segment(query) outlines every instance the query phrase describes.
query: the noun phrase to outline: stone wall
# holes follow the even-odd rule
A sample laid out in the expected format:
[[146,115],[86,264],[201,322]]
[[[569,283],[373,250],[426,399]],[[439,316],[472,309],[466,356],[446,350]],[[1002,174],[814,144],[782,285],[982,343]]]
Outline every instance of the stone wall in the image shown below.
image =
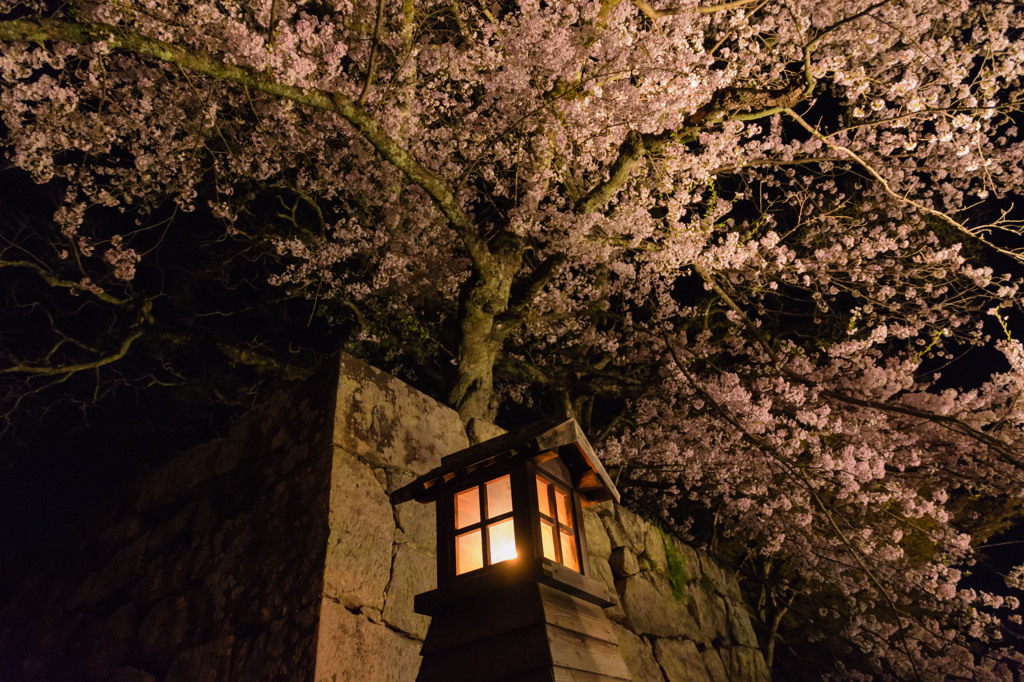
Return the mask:
[[369,682],[412,682],[418,669],[420,648],[429,620],[412,612],[413,595],[435,588],[435,519],[433,506],[413,503],[392,507],[388,494],[439,464],[442,456],[469,446],[469,442],[458,413],[359,361],[347,359],[342,363],[337,393],[330,503],[330,532],[324,574],[316,677],[317,682],[359,680]]
[[277,395],[254,414],[237,421],[226,436],[183,454],[144,482],[129,489],[55,541],[4,568],[0,582],[0,681],[203,682],[217,680],[310,680],[314,669],[323,566],[326,552],[333,400],[324,400],[335,384],[333,377],[322,375],[294,392]]
[[[347,356],[338,365],[298,390],[281,394],[233,427],[227,437],[186,453],[76,527],[47,550],[23,558],[0,574],[0,584],[15,588],[7,598],[0,591],[0,680],[123,682],[253,680],[412,682],[428,620],[412,612],[412,596],[435,587],[433,506],[414,503],[391,507],[387,494],[438,464],[442,456],[470,444],[458,414],[389,376]],[[635,681],[768,680],[735,579],[706,557],[673,540],[627,510],[606,503],[586,509],[585,520],[594,572],[619,598],[608,611]],[[492,425],[474,424],[474,434],[495,432]]]
[[605,611],[614,624],[623,657],[635,680],[649,680],[653,682],[768,680],[769,676],[735,578],[707,556],[665,535],[656,527],[624,508],[608,502],[593,506],[583,511],[592,567],[617,596],[619,604]]

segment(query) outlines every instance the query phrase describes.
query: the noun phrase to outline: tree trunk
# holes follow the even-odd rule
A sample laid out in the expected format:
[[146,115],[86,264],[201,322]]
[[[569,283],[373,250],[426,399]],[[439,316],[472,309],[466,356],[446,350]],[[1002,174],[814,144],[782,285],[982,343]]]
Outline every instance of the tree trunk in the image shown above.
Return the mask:
[[465,424],[475,417],[492,422],[498,405],[493,398],[493,367],[507,332],[498,330],[495,318],[508,309],[512,281],[521,267],[522,250],[517,245],[497,250],[486,271],[478,273],[462,305],[457,377],[448,402],[459,412]]

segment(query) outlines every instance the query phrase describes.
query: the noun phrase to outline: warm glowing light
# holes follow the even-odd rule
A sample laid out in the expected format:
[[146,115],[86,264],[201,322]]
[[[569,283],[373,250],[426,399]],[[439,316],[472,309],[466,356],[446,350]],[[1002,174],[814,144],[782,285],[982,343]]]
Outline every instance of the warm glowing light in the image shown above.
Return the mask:
[[579,566],[576,553],[575,540],[573,534],[563,529],[560,533],[561,543],[562,563],[569,568],[579,571]]
[[542,519],[540,523],[543,552],[544,557],[557,562],[557,555],[555,545],[555,528],[551,523]]
[[479,493],[477,486],[455,495],[455,527],[458,529],[479,523],[480,519]]
[[511,481],[509,474],[486,483],[487,515],[488,518],[493,518],[507,513],[512,511]]
[[559,488],[555,488],[555,495],[558,520],[561,524],[572,527],[572,513],[570,507],[569,497],[567,493]]
[[549,488],[549,483],[539,476],[536,479],[539,511],[546,516],[552,516],[552,511],[550,507],[548,488]]
[[572,501],[569,491],[538,475],[536,478],[538,509],[540,513],[540,533],[543,556],[550,560],[558,562],[575,571],[580,571],[574,528]]
[[517,558],[513,519],[510,518],[492,525],[488,527],[490,558],[490,563],[493,564]]
[[481,531],[479,529],[456,537],[456,574],[460,575],[483,567],[483,560]]
[[517,558],[510,475],[504,475],[480,485],[475,486],[454,494],[454,528],[462,532],[455,537],[455,574],[459,575],[501,562]]

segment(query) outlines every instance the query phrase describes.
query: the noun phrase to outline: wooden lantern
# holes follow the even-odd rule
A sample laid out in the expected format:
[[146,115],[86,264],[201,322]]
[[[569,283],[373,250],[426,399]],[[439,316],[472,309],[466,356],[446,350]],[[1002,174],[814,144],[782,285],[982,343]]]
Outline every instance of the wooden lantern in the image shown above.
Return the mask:
[[629,680],[614,634],[601,608],[612,604],[610,592],[591,576],[582,515],[583,506],[618,497],[618,493],[575,420],[562,416],[546,419],[447,456],[438,467],[392,494],[395,504],[411,500],[436,503],[438,589],[415,596],[415,611],[433,617],[422,651],[423,659],[418,680],[472,681],[577,679],[566,674],[581,673],[589,680]]

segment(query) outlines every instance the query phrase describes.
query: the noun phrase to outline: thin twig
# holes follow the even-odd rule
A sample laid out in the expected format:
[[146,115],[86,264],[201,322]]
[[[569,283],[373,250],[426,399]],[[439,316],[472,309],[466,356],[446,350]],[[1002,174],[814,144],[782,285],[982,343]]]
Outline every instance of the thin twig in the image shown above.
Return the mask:
[[972,228],[958,221],[946,213],[927,206],[895,191],[887,180],[866,160],[848,147],[838,144],[827,137],[790,108],[786,108],[784,113],[828,147],[844,155],[854,161],[866,172],[879,183],[885,193],[900,202],[916,209],[945,223],[964,235],[977,240],[986,246],[1024,265],[1024,256],[1021,252],[996,245],[981,235],[986,231],[1000,226],[995,224]]
[[374,77],[381,35],[381,28],[383,21],[383,10],[384,4],[383,0],[378,0],[375,25],[373,39],[370,52],[365,82],[357,102],[360,107],[364,106]]

